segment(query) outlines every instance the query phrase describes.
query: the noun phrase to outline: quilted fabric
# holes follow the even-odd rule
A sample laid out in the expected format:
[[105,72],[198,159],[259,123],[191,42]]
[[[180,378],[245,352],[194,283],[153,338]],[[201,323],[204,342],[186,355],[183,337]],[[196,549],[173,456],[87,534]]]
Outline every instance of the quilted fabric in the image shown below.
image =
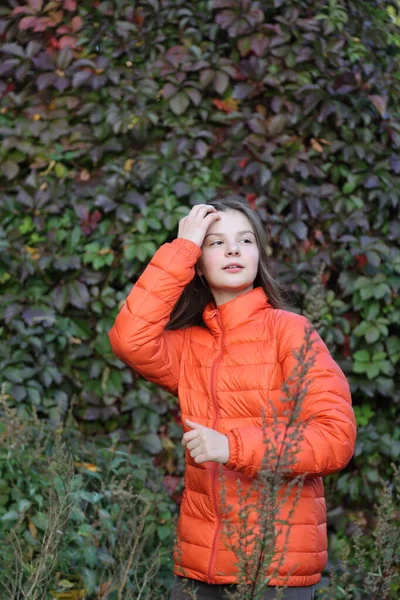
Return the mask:
[[[164,330],[172,310],[184,288],[194,276],[194,267],[201,253],[201,248],[189,240],[177,239],[160,248],[132,289],[109,334],[113,351],[126,364],[149,380],[168,390],[179,398],[183,423],[186,418],[226,434],[229,440],[230,458],[223,468],[226,479],[227,504],[232,506],[228,519],[234,524],[239,518],[236,482],[239,477],[245,491],[258,473],[266,447],[279,444],[284,435],[287,422],[282,384],[293,374],[297,362],[292,352],[303,344],[308,321],[303,316],[271,307],[262,288],[258,287],[218,307],[211,303],[204,309],[203,317],[207,328],[193,327],[182,330]],[[318,582],[327,561],[326,515],[322,476],[343,469],[353,454],[356,435],[355,422],[347,380],[318,334],[313,332],[314,363],[307,374],[307,391],[297,420],[303,426],[296,459],[287,477],[307,473],[295,510],[290,514],[295,491],[291,492],[279,516],[290,521],[287,541],[283,544],[284,535],[278,536],[276,556],[280,563],[279,570],[270,581],[270,585],[309,586]],[[219,496],[218,464],[210,462],[197,465],[186,451],[185,487],[178,526],[178,550],[175,554],[175,573],[209,583],[224,584],[236,582],[236,557],[223,532]],[[267,411],[267,424],[276,424],[262,432],[262,409]]]

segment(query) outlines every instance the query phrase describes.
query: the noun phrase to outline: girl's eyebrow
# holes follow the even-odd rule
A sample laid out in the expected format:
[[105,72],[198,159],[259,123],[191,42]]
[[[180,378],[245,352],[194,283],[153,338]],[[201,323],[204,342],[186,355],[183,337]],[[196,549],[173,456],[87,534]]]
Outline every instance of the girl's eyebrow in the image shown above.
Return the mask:
[[[237,232],[237,235],[242,235],[246,233],[249,233],[253,235],[254,237],[255,233],[250,230],[243,230],[245,231],[241,231]],[[206,235],[204,239],[212,235],[222,237],[225,235],[223,233],[219,233],[215,232],[217,233],[210,233]]]

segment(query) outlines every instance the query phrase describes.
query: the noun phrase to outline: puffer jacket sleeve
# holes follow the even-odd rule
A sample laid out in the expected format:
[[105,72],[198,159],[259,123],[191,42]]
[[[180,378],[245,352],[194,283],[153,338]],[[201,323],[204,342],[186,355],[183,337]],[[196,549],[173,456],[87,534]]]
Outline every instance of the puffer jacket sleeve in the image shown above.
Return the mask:
[[[294,440],[292,459],[285,468],[287,477],[302,475],[309,477],[324,476],[344,468],[353,455],[356,437],[356,427],[349,386],[345,376],[330,354],[325,344],[315,330],[311,334],[312,347],[306,358],[312,357],[312,366],[308,368],[305,377],[304,397],[299,405],[300,409],[292,426],[276,421],[264,429],[253,426],[245,426],[232,429],[228,434],[230,456],[226,467],[239,471],[250,477],[254,477],[260,469],[264,455],[271,457],[274,463],[268,466],[272,470],[286,461],[281,456],[290,445],[290,439]],[[306,331],[311,325],[306,318],[290,312],[277,310],[276,326],[279,358],[284,380],[289,382],[299,368],[299,362],[295,355],[304,343]]]
[[201,248],[192,241],[177,237],[172,243],[167,243],[160,247],[142,274],[134,285],[108,334],[112,349],[119,359],[148,380],[157,384],[177,396],[181,355],[183,347],[184,330],[164,330],[170,315],[185,287],[193,278],[195,273],[194,267],[201,253]]

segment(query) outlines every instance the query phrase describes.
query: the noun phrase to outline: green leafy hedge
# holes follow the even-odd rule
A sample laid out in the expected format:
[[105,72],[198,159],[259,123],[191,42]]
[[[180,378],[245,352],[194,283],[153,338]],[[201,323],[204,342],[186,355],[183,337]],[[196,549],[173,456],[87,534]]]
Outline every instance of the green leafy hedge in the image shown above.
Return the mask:
[[26,416],[34,406],[39,416],[57,420],[71,409],[84,432],[99,434],[116,432],[138,452],[157,454],[157,462],[174,478],[182,473],[182,460],[175,447],[179,437],[174,400],[138,379],[112,355],[106,334],[136,278],[159,245],[175,237],[177,223],[192,205],[233,189],[245,195],[266,221],[278,278],[286,285],[297,308],[313,315],[326,342],[351,382],[359,428],[356,456],[346,472],[327,481],[334,505],[350,501],[353,509],[367,511],[376,495],[378,475],[389,475],[389,464],[400,457],[400,434],[396,424],[400,343],[396,333],[400,320],[400,256],[398,252],[400,177],[399,63],[400,41],[397,9],[382,2],[349,2],[218,0],[193,2],[174,0],[137,2],[9,0],[0,7],[0,113],[1,227],[1,374],[10,401]]

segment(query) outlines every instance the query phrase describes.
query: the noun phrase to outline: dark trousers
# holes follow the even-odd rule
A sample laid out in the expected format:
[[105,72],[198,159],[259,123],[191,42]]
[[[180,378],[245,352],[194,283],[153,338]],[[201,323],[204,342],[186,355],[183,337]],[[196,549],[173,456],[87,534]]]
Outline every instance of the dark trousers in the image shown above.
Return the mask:
[[[227,591],[234,592],[236,587],[235,585],[213,585],[190,579],[186,579],[175,576],[175,580],[173,586],[170,600],[228,600]],[[282,600],[313,600],[313,586],[305,587],[288,587],[283,590]],[[264,600],[275,600],[276,589],[272,586],[264,595]]]

